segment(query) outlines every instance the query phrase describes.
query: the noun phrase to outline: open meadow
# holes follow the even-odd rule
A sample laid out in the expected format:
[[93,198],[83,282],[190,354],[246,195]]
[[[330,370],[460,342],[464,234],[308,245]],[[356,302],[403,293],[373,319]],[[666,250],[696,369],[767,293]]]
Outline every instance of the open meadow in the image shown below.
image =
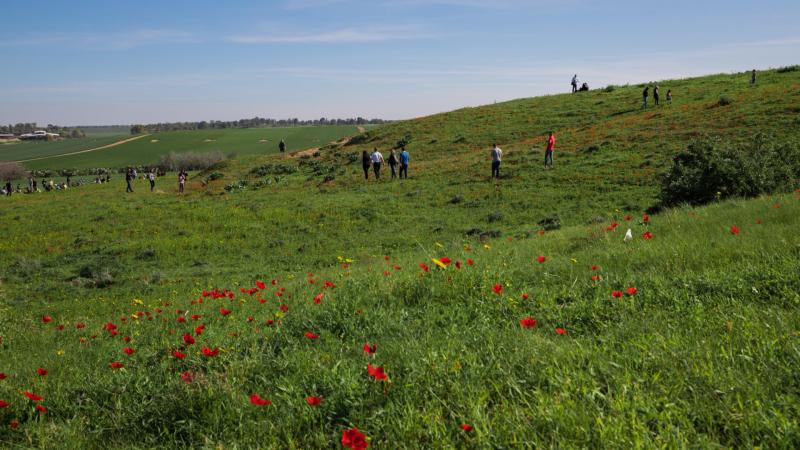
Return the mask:
[[[798,144],[800,88],[796,69],[761,73],[758,85],[749,87],[744,73],[660,82],[674,91],[674,103],[641,111],[641,86],[620,86],[580,93],[523,99],[384,125],[363,133],[332,127],[286,140],[290,150],[321,146],[319,155],[281,156],[275,147],[284,130],[262,129],[163,133],[102,151],[61,158],[68,167],[111,167],[157,159],[159,144],[179,150],[219,150],[240,155],[190,177],[186,195],[177,195],[174,173],[157,179],[155,192],[142,180],[126,195],[124,181],[0,199],[0,445],[5,447],[72,448],[337,448],[355,427],[373,448],[797,448],[800,444],[800,233],[800,184],[743,199],[715,189],[703,205],[661,205],[664,175],[690,143],[709,142],[714,149],[745,144],[773,155]],[[403,143],[412,154],[408,180],[391,180],[386,166],[381,180],[364,180],[360,153],[378,146],[384,156]],[[496,142],[505,152],[500,180],[489,179],[489,149]],[[556,132],[555,168],[542,169],[544,140],[549,130]],[[51,158],[28,166],[56,169]]]

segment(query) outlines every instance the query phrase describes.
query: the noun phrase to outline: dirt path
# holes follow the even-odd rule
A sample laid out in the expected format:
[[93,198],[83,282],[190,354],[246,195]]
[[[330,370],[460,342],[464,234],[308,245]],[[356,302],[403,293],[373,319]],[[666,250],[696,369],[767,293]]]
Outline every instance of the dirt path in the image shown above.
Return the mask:
[[[320,150],[320,147],[316,147],[291,153],[288,155],[292,158],[296,158],[304,156],[313,156],[314,153]],[[345,145],[350,142],[353,138],[353,136],[346,136],[337,141],[332,142],[332,144],[341,145]],[[365,128],[361,126],[357,126],[357,130],[360,135],[366,132]]]
[[17,162],[25,162],[41,160],[61,157],[85,153],[111,148],[120,145],[133,141],[146,137],[150,136],[150,134],[146,134],[133,137],[119,141],[103,146],[79,151],[55,155],[48,156],[16,161]]

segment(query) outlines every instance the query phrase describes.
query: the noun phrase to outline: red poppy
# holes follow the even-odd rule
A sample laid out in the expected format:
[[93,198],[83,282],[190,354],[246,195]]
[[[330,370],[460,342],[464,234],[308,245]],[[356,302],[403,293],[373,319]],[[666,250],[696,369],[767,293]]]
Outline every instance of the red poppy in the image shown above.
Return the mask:
[[191,345],[195,343],[196,342],[194,337],[191,334],[187,333],[183,335],[183,340],[186,345]]
[[9,403],[5,402],[4,400],[0,400],[0,408],[5,408],[9,406]]
[[127,355],[131,355],[135,353],[135,351],[134,349],[129,347],[125,347],[124,349],[123,347],[123,352]]
[[29,391],[25,391],[24,394],[29,400],[36,402],[44,400],[44,398],[36,394]]
[[455,265],[457,269],[461,269],[462,268],[462,264],[461,261],[457,261],[455,264]]
[[317,295],[316,295],[313,300],[315,304],[320,304],[324,296],[325,295],[321,293]]
[[196,314],[195,314],[191,316],[191,319],[194,321],[200,320],[198,319],[202,317],[201,316]]
[[363,347],[363,351],[368,354],[372,354],[376,353],[377,349],[377,345],[375,344],[370,345],[369,343],[365,343]]
[[182,316],[181,316],[176,319],[177,321],[177,322],[181,323],[185,323],[186,322],[186,318]]
[[502,294],[503,290],[503,286],[502,285],[498,283],[493,286],[493,292],[498,295]]
[[249,399],[251,404],[257,406],[268,406],[272,404],[272,402],[268,399],[261,398],[259,395],[255,393],[251,395]]
[[627,295],[631,296],[635,295],[638,291],[637,288],[633,287],[629,287],[626,291]]
[[205,324],[200,324],[202,325],[197,326],[194,331],[195,331],[195,334],[199,336],[200,335],[202,334],[206,326]]
[[597,265],[592,265],[591,268],[592,271],[597,271],[600,267]]
[[7,374],[0,372],[0,380],[3,380],[7,378]]
[[527,293],[523,293],[522,295],[522,299],[524,300],[528,300],[529,298],[529,294]]
[[61,324],[60,324],[57,327],[56,326],[57,330],[61,331],[65,329],[65,325]]
[[730,232],[735,235],[739,235],[740,231],[738,227],[734,225],[730,227]]
[[368,443],[366,440],[366,436],[362,433],[356,428],[351,428],[353,429],[344,430],[341,437],[341,443],[343,447],[349,448],[352,450],[362,450],[368,447]]
[[467,265],[472,266],[474,265],[474,260],[472,259],[468,259],[467,261]]
[[621,298],[623,295],[624,294],[620,291],[613,291],[612,294],[613,297],[616,298]]
[[537,325],[537,320],[531,317],[525,317],[519,321],[521,327],[526,328],[535,328]]
[[368,374],[373,377],[377,381],[384,381],[388,380],[388,378],[384,371],[383,367],[376,366],[372,366],[371,363],[367,366],[368,370]]
[[185,383],[190,383],[194,381],[194,375],[191,373],[187,371],[182,373],[181,372],[181,377],[182,381],[187,382]]
[[218,355],[220,349],[216,348],[212,349],[208,347],[202,347],[201,351],[202,351],[203,355],[207,357],[214,357]]
[[175,358],[179,359],[183,359],[186,358],[187,355],[177,350],[174,350],[172,354]]
[[649,240],[653,238],[653,234],[649,231],[646,231],[642,236],[645,240]]
[[563,328],[559,327],[558,326],[555,330],[555,332],[559,335],[565,335],[567,334],[567,330]]
[[105,324],[104,325],[104,329],[108,331],[113,331],[117,329],[117,327],[113,322],[109,322]]
[[466,432],[469,432],[473,430],[474,428],[474,427],[468,424],[462,424],[461,423],[460,428]]
[[320,405],[322,401],[322,397],[314,396],[307,396],[306,399],[307,404],[311,406],[316,406]]
[[282,312],[288,312],[289,308],[288,305],[284,304],[282,304],[279,306],[279,310]]
[[123,341],[127,343],[128,342],[130,342],[131,338],[128,336],[126,336],[122,338]]
[[419,263],[419,267],[425,272],[429,272],[430,269],[429,268],[425,263]]
[[113,362],[109,364],[109,367],[113,369],[119,369],[124,367],[124,365],[122,363],[118,362]]
[[591,280],[594,281],[598,281],[600,280],[600,276],[598,275],[593,275],[592,277],[591,275]]
[[443,264],[448,265],[452,263],[452,261],[449,257],[445,256],[439,259]]
[[48,375],[49,372],[45,369],[41,368],[37,368],[37,373],[38,375],[43,377]]
[[258,289],[262,290],[266,288],[266,284],[262,281],[258,280],[257,282],[256,280],[256,285],[258,288]]
[[35,407],[35,408],[40,414],[44,414],[47,412],[47,408],[39,404],[38,403]]
[[221,315],[225,316],[229,315],[232,311],[224,308],[225,307],[220,307],[219,311]]
[[546,260],[546,257],[541,255],[540,255],[538,256],[537,257],[537,262],[541,264],[542,262],[543,264]]
[[49,323],[52,321],[52,317],[47,315],[43,316],[42,315],[41,321],[44,323]]
[[17,429],[19,426],[19,422],[16,420],[11,420],[10,423],[10,427],[13,429]]
[[644,214],[642,218],[643,223],[649,223],[650,219],[650,216],[646,214]]
[[307,338],[312,340],[316,339],[320,337],[320,334],[314,333],[310,331],[308,331],[303,335]]

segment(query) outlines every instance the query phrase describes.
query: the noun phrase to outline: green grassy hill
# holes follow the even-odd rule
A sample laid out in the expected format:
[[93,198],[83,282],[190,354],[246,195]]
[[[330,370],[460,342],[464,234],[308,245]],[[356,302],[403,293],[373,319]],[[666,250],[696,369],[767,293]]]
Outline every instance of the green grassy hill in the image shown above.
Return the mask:
[[[327,146],[319,156],[248,155],[214,168],[224,177],[206,183],[209,173],[194,174],[185,196],[177,196],[174,177],[160,178],[154,193],[141,181],[126,196],[122,179],[63,191],[0,198],[0,220],[6,233],[0,244],[0,392],[0,442],[5,446],[137,447],[182,446],[308,448],[337,447],[343,431],[355,426],[366,434],[371,448],[490,447],[798,447],[800,404],[796,371],[800,356],[800,239],[797,234],[800,193],[719,202],[702,208],[680,208],[645,217],[643,210],[656,201],[660,175],[675,154],[702,133],[745,142],[761,130],[781,141],[796,141],[798,83],[795,72],[761,74],[758,87],[749,88],[746,76],[715,76],[660,84],[663,96],[672,87],[676,103],[647,111],[638,111],[639,87],[530,99],[459,111],[375,128],[347,145]],[[376,145],[385,150],[410,134],[412,161],[410,180],[365,182],[356,153]],[[501,181],[489,182],[488,146],[495,140],[507,151]],[[541,141],[550,127],[558,133],[555,170],[541,170]],[[539,220],[557,216],[564,227],[545,231]],[[250,404],[252,393],[272,401],[270,407]],[[387,379],[370,375],[367,364],[384,368]],[[23,396],[26,389],[45,398],[37,403]],[[318,407],[306,403],[308,395],[324,398]],[[377,345],[374,355],[363,352],[364,343]],[[209,293],[229,289],[222,299]],[[630,227],[633,242],[622,241]]]

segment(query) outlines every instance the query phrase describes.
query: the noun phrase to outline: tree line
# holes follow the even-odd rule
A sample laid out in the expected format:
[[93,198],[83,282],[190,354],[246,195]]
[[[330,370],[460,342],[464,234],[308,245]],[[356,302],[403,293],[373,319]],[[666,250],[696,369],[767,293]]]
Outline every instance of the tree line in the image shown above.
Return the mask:
[[79,128],[73,127],[68,127],[50,124],[45,127],[38,126],[34,121],[33,123],[21,123],[5,125],[0,125],[0,134],[13,134],[18,135],[27,133],[31,133],[38,130],[44,130],[50,133],[56,133],[65,138],[82,138],[86,136],[85,132]]
[[342,119],[331,119],[323,118],[311,120],[301,120],[296,118],[288,119],[275,119],[255,117],[250,119],[243,119],[231,121],[221,121],[217,120],[193,122],[180,122],[143,124],[139,124],[131,126],[131,135],[140,134],[148,132],[153,132],[187,130],[219,129],[236,128],[279,127],[308,126],[349,125],[383,124],[391,121],[380,119],[366,119],[361,117]]

